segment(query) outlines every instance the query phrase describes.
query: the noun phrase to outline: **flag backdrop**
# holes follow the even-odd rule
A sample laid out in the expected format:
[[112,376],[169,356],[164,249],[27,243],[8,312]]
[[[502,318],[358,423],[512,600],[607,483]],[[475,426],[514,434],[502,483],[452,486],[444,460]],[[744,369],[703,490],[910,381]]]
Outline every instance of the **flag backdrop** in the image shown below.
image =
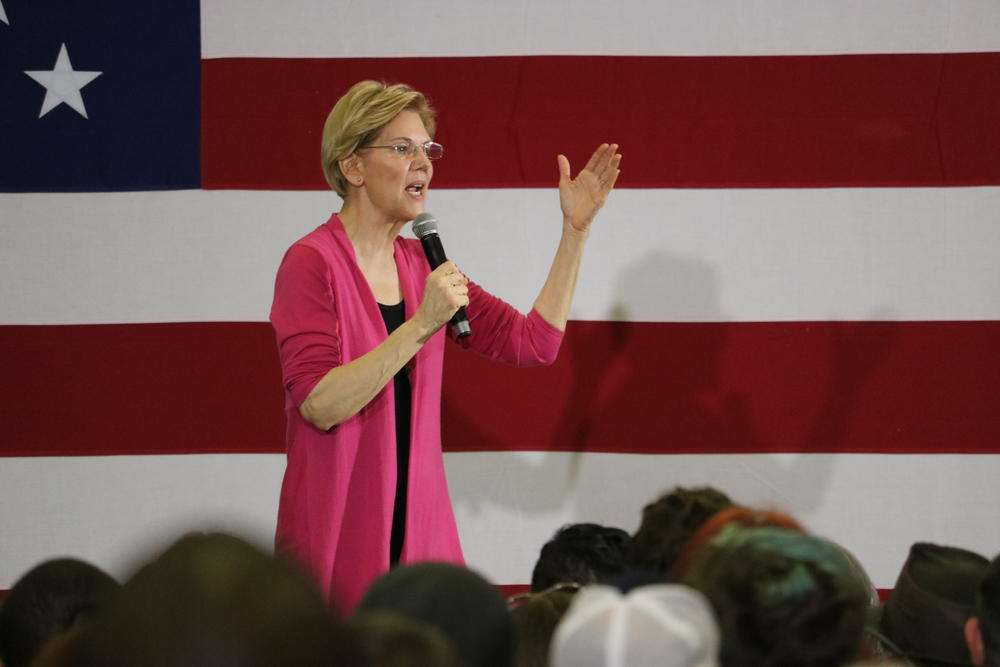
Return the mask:
[[854,551],[880,588],[891,587],[912,541],[937,541],[995,555],[1000,545],[1000,4],[989,0],[770,0],[496,3],[487,0],[296,2],[0,0],[0,590],[43,557],[76,554],[121,575],[142,555],[185,529],[223,527],[269,543],[284,462],[282,396],[274,339],[267,318],[275,270],[285,249],[339,208],[319,169],[319,134],[328,109],[351,84],[365,78],[407,82],[427,93],[439,113],[438,139],[448,150],[437,168],[427,208],[438,216],[449,253],[472,278],[523,310],[529,309],[559,237],[556,153],[567,153],[576,171],[599,141],[619,142],[624,156],[622,177],[593,229],[563,350],[554,367],[513,371],[451,346],[447,356],[442,420],[449,482],[467,560],[499,585],[527,584],[539,546],[564,522],[595,521],[634,530],[644,504],[671,486],[713,484],[746,504],[781,508]]

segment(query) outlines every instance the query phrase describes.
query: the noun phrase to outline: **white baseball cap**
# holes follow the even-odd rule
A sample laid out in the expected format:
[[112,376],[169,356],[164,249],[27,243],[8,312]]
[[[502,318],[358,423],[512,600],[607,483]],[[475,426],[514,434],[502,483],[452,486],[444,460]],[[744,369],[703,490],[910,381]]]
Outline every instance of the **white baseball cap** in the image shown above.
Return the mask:
[[552,643],[550,661],[553,667],[717,667],[720,639],[717,622],[710,603],[702,594],[686,586],[669,584],[657,584],[636,588],[624,595],[616,588],[604,585],[591,585],[580,591],[557,628]]

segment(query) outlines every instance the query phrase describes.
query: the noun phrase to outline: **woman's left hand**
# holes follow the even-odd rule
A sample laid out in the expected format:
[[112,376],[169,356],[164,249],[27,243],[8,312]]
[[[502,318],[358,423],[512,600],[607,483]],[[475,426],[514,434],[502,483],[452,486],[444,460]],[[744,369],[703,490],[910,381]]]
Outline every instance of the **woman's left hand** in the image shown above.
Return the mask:
[[575,179],[571,178],[570,165],[568,160],[563,154],[557,157],[560,173],[559,189],[560,195],[560,203],[565,222],[578,232],[587,232],[594,217],[603,205],[608,195],[613,188],[620,172],[619,166],[622,156],[617,153],[618,145],[605,143],[598,147]]

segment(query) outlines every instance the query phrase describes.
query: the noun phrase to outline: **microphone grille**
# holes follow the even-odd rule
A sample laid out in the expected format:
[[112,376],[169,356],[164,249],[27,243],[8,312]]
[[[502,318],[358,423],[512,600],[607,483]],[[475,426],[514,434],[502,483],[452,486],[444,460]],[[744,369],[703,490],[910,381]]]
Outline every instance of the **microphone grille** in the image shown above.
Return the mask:
[[430,213],[426,212],[422,212],[415,217],[412,224],[412,231],[419,240],[428,234],[437,233],[438,227],[438,220]]

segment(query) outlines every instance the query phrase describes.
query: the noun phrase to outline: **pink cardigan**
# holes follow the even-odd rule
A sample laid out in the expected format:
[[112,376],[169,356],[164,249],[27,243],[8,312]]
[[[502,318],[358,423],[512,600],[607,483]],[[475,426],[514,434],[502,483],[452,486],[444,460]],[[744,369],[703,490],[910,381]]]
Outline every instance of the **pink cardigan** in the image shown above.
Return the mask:
[[[278,271],[270,319],[276,332],[286,394],[287,462],[279,503],[276,539],[277,550],[292,555],[314,575],[325,594],[344,614],[351,611],[373,580],[387,570],[396,473],[396,446],[392,381],[356,415],[324,433],[301,418],[298,408],[316,384],[333,367],[360,357],[388,337],[376,300],[357,264],[352,245],[335,213],[328,222],[295,243],[287,252]],[[445,327],[436,333],[408,364],[412,389],[411,445],[405,538],[401,562],[435,560],[462,563],[463,559],[445,478],[440,435],[440,407]],[[473,335],[461,342],[489,357],[522,367],[553,362],[563,335],[533,310],[525,316],[470,282],[470,304],[467,310]],[[407,317],[411,318],[420,302],[429,268],[418,240],[397,238],[394,251]]]

